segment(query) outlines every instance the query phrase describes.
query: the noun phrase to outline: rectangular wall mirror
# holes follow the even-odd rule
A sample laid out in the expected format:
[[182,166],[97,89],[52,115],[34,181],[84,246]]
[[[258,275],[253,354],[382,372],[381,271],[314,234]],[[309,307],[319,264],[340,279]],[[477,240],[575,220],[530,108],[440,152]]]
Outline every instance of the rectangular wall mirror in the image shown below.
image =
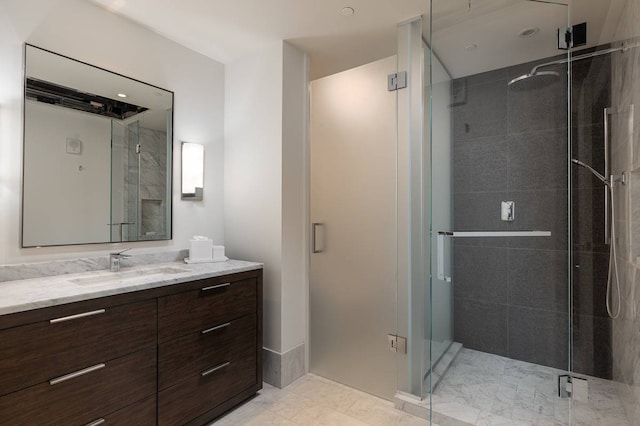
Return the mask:
[[173,92],[150,85],[31,45],[25,45],[24,143],[22,229],[22,246],[27,247],[171,239],[171,193]]

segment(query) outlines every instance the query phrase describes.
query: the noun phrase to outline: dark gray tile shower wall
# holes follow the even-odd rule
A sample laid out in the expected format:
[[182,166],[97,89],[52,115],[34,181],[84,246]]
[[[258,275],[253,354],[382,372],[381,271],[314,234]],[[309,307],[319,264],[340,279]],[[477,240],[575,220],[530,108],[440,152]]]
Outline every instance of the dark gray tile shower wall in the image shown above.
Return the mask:
[[[569,331],[567,275],[568,237],[567,145],[566,80],[560,79],[549,87],[523,92],[509,90],[507,81],[528,72],[534,64],[524,64],[455,80],[453,85],[454,181],[454,230],[551,230],[551,238],[456,238],[454,246],[454,338],[466,347],[544,365],[566,369],[569,363],[568,352]],[[601,347],[610,347],[610,325],[603,310],[603,281],[606,286],[606,248],[602,243],[602,186],[581,170],[573,169],[574,250],[577,268],[574,292],[574,348],[577,355],[573,357],[575,371],[605,377],[611,376],[611,358],[602,355]],[[572,86],[572,130],[574,155],[602,170],[602,109],[609,99],[609,62],[606,57],[574,63]],[[500,201],[516,201],[516,220],[511,223],[500,221]]]

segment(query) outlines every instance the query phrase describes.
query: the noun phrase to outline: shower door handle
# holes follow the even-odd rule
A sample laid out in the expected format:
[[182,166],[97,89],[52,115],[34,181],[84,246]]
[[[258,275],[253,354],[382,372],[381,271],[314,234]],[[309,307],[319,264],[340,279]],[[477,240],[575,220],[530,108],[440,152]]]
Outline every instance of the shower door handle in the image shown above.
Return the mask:
[[[312,252],[313,254],[322,253],[324,250],[324,238],[319,239],[318,236],[318,227],[320,227],[324,226],[323,223],[312,223]],[[321,241],[320,248],[318,248],[318,243],[320,239]],[[321,237],[325,236],[321,235]]]
[[445,282],[451,282],[452,280],[451,276],[445,276],[444,271],[444,252],[445,238],[447,234],[443,232],[439,232],[437,236],[437,278]]

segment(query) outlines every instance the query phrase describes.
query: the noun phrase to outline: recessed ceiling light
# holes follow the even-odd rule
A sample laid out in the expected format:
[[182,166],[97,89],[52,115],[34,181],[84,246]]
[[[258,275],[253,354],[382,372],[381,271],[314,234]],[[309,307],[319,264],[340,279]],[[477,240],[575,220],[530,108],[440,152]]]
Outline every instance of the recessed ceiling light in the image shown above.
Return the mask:
[[520,31],[519,33],[519,37],[524,38],[528,38],[533,36],[537,34],[540,30],[540,29],[536,27],[531,27],[533,28],[526,28]]
[[346,16],[352,16],[355,12],[355,10],[351,7],[345,7],[340,10],[341,15]]
[[118,93],[117,96],[122,98],[126,98],[127,96],[126,94],[122,93]]
[[476,50],[478,46],[476,44],[472,43],[467,45],[466,45],[464,49],[467,51],[471,51]]

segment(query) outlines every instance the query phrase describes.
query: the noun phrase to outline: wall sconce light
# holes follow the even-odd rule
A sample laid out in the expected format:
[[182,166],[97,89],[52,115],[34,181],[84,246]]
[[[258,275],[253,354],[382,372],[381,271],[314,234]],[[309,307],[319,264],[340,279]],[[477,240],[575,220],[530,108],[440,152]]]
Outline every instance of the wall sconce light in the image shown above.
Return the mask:
[[181,199],[186,200],[199,201],[203,199],[204,165],[204,146],[200,144],[184,142],[182,142],[182,168],[181,166],[182,180]]

